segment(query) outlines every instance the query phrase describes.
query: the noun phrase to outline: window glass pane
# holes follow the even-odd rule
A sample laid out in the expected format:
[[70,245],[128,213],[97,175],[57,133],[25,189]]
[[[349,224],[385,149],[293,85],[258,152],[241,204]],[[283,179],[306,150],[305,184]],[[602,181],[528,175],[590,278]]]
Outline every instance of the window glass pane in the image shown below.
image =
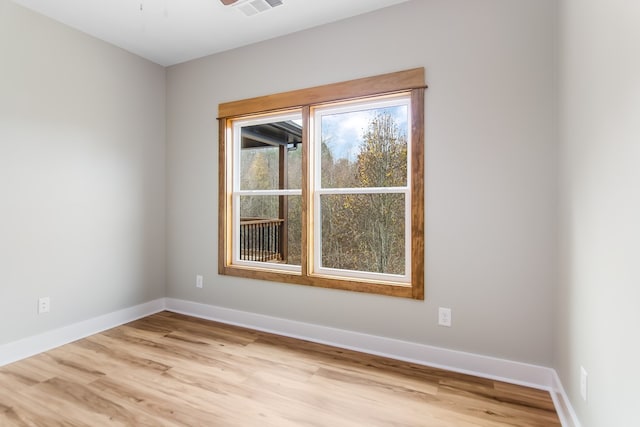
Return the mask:
[[405,275],[405,194],[379,194],[320,195],[322,228],[321,259],[322,267],[369,272]]
[[284,261],[288,264],[301,266],[302,242],[302,196],[287,196],[287,208],[288,216],[286,225],[288,234],[287,241],[288,246],[284,259]]
[[320,153],[321,171],[321,188],[395,187],[407,186],[407,157],[408,109],[407,104],[387,107],[325,114],[321,114],[321,149]]
[[240,156],[240,190],[301,189],[301,150],[302,132],[301,121],[297,120],[277,121],[277,119],[273,122],[241,127]]
[[240,196],[240,218],[238,254],[240,260],[281,263],[300,266],[301,256],[301,196]]

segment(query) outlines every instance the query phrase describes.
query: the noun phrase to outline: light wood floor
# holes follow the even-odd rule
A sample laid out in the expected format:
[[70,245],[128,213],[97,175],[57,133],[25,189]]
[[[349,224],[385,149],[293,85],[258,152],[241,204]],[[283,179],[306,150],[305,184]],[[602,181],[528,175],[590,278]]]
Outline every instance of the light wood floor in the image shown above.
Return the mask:
[[78,341],[28,359],[0,368],[0,426],[91,426],[114,425],[141,426],[502,426],[560,426],[548,392],[430,368],[202,320],[167,312],[163,312]]

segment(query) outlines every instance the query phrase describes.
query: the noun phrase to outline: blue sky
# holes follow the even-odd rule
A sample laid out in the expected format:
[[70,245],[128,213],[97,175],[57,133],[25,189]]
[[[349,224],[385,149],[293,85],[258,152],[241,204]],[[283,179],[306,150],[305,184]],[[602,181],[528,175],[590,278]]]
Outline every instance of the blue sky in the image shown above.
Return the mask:
[[326,115],[322,115],[322,138],[326,143],[335,159],[345,158],[351,161],[355,161],[359,152],[359,147],[362,142],[362,137],[367,128],[370,121],[378,113],[390,113],[395,119],[399,126],[401,133],[407,133],[408,114],[408,110],[406,106],[398,106],[372,109]]

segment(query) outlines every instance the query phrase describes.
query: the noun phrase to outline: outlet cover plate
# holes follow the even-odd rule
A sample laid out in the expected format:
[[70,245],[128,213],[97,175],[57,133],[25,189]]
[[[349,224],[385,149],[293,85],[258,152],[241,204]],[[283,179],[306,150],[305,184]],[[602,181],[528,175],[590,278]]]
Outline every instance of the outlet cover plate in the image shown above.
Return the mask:
[[451,323],[452,317],[450,308],[440,307],[439,306],[438,317],[438,323],[440,326],[451,327]]
[[581,396],[584,401],[587,401],[587,395],[588,387],[587,389],[588,381],[588,374],[584,367],[582,365],[580,368],[580,392]]
[[38,299],[38,314],[48,313],[50,310],[50,298],[48,297],[42,297]]

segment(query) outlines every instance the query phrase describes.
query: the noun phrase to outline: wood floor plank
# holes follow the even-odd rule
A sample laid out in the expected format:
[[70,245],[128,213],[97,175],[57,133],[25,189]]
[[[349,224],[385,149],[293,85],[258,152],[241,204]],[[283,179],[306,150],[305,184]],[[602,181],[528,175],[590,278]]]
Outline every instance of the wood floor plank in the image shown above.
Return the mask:
[[365,426],[492,427],[560,427],[550,396],[547,392],[280,336],[217,323],[170,312],[162,312],[86,338],[19,362],[0,368],[0,426],[201,426],[356,427]]

